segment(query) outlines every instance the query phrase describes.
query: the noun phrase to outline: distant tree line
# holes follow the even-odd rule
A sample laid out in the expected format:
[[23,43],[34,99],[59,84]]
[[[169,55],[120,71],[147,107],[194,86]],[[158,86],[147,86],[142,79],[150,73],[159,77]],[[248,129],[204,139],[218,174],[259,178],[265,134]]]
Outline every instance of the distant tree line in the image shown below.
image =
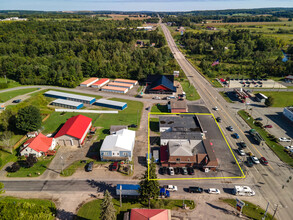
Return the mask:
[[[282,44],[274,38],[261,35],[252,34],[249,30],[241,30],[231,31],[231,30],[227,32],[220,31],[212,33],[204,32],[200,33],[186,32],[180,39],[180,43],[188,50],[191,55],[201,55],[202,59],[200,65],[199,65],[203,72],[211,77],[216,77],[215,73],[219,74],[226,73],[230,74],[249,75],[253,77],[282,76],[285,74],[293,74],[293,63],[291,59],[286,62],[282,62],[283,55],[281,50]],[[286,52],[291,55],[293,51],[292,45],[289,46]],[[220,65],[211,66],[212,63],[218,59],[220,60]],[[231,65],[226,65],[225,63],[229,63]]]
[[[177,65],[172,54],[166,44],[164,36],[157,31],[139,31],[135,28],[141,25],[142,21],[125,19],[124,21],[103,21],[96,19],[83,19],[79,20],[66,20],[62,21],[52,20],[46,20],[42,21],[34,20],[23,22],[0,23],[0,66],[0,77],[6,76],[23,84],[40,84],[55,85],[69,87],[76,87],[84,77],[96,76],[99,77],[117,77],[137,79],[139,80],[144,78],[149,74],[157,74],[170,73]],[[149,46],[144,48],[135,47],[136,40],[146,40],[150,44],[155,43],[154,47]]]

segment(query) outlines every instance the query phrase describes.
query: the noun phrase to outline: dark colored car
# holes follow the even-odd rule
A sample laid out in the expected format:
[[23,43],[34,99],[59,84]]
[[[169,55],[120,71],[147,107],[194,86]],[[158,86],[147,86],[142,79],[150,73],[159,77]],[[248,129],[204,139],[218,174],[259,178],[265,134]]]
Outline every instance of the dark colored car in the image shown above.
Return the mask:
[[253,167],[254,164],[251,158],[252,157],[247,157],[247,161],[246,162],[248,167]]
[[134,124],[129,125],[128,127],[132,128],[136,128],[138,126]]
[[217,122],[221,122],[221,118],[219,117],[217,117],[216,120]]
[[189,193],[203,193],[203,188],[197,187],[189,187]]
[[113,162],[115,163],[111,164],[111,166],[110,170],[113,171],[117,171],[118,169],[118,165],[119,167],[118,162]]
[[254,120],[261,121],[264,119],[260,117],[259,117]]
[[92,161],[90,162],[87,164],[86,163],[85,170],[87,172],[89,172],[93,170],[93,166],[94,162]]
[[240,149],[241,148],[243,149],[247,147],[246,143],[243,141],[239,142]]
[[268,128],[272,128],[274,126],[270,125],[266,125],[263,127]]
[[12,101],[14,102],[12,103],[20,103],[21,101],[21,99],[17,99]]
[[238,133],[234,133],[232,136],[236,139],[239,139],[239,137]]
[[150,109],[150,107],[147,107],[145,110],[149,111]]
[[194,175],[194,171],[193,167],[188,167],[187,170],[189,175]]
[[159,171],[159,172],[161,175],[165,175],[167,172],[167,168],[165,167],[161,167]]
[[187,175],[188,174],[187,169],[186,167],[182,167],[181,170],[181,174],[183,175]]
[[264,165],[268,165],[268,162],[266,158],[265,157],[261,157],[260,160],[260,162]]
[[174,167],[174,171],[175,175],[181,174],[180,173],[180,168],[178,167]]
[[234,131],[234,130],[232,126],[229,126],[226,128],[230,131]]

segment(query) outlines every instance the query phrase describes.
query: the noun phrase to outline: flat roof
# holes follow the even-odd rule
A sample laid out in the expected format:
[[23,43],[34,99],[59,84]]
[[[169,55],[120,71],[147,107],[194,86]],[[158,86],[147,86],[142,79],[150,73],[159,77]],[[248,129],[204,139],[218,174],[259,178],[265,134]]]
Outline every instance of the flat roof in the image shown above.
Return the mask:
[[81,83],[81,84],[85,84],[86,85],[96,80],[97,80],[99,79],[95,77],[93,78],[87,79],[87,80]]
[[98,100],[94,103],[105,104],[112,105],[122,107],[126,105],[127,105],[127,103],[110,100],[104,99],[100,99]]
[[107,85],[110,86],[120,86],[124,87],[129,88],[133,85],[129,84],[123,83],[111,82]]
[[203,143],[209,159],[211,161],[217,161],[217,159],[214,151],[209,140],[208,139],[204,139],[206,140],[203,140]]
[[57,99],[51,102],[54,103],[66,105],[77,107],[82,104],[83,106],[83,103],[73,101],[62,99]]
[[121,79],[115,79],[114,82],[117,81],[131,83],[137,83],[137,80]]
[[110,86],[106,86],[101,89],[111,90],[122,91],[124,91],[128,89],[126,88],[118,87]]
[[198,140],[202,140],[202,136],[200,132],[162,132],[160,136],[161,139],[173,139],[178,140],[183,139]]
[[103,78],[99,80],[93,84],[91,85],[99,85],[105,82],[109,81],[109,79],[107,78]]
[[80,95],[72,94],[71,93],[67,93],[56,91],[51,90],[46,92],[45,91],[44,95],[51,95],[63,97],[82,100],[89,101],[91,101],[96,98],[92,97]]
[[184,132],[193,131],[201,131],[200,125],[198,119],[193,115],[180,115],[178,116],[160,116],[159,119],[159,126],[162,127],[171,127],[173,132],[178,131],[186,131]]
[[171,109],[178,108],[182,109],[181,108],[187,109],[185,108],[187,108],[187,104],[186,100],[176,101],[178,100],[170,100],[170,103]]

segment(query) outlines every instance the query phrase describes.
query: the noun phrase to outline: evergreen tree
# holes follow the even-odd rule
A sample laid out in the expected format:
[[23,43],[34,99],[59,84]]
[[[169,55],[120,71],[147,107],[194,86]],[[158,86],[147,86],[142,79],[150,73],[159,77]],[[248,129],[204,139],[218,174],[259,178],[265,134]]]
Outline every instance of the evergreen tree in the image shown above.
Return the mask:
[[272,106],[274,103],[274,98],[271,96],[269,96],[265,101],[265,105],[268,107]]
[[101,220],[115,220],[116,218],[116,211],[113,204],[111,195],[110,194],[108,190],[106,190],[104,194],[104,198],[102,203],[101,206],[101,212],[100,216]]
[[0,194],[1,194],[5,193],[4,186],[4,184],[0,182]]
[[156,166],[154,162],[153,157],[150,164],[149,163],[149,168],[145,173],[141,179],[140,184],[139,182],[140,188],[139,193],[140,191],[140,197],[141,201],[148,201],[149,209],[150,207],[150,200],[153,199],[157,199],[159,195],[159,182],[155,179],[157,179],[156,170]]
[[37,107],[30,105],[31,106],[27,106],[19,110],[18,114],[17,112],[16,125],[16,129],[17,127],[20,131],[27,132],[38,130],[41,126],[42,120],[41,116],[40,111]]

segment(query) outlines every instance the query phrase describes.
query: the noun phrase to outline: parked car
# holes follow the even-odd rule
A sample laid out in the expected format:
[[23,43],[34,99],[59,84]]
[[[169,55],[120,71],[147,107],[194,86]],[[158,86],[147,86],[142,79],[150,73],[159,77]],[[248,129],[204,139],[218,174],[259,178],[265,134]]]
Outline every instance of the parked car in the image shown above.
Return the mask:
[[213,109],[213,110],[218,111],[218,107],[216,105]]
[[177,186],[173,185],[165,185],[162,187],[169,191],[172,191],[173,192],[178,190]]
[[189,193],[202,193],[203,192],[203,188],[197,187],[189,187]]
[[115,162],[111,164],[110,170],[113,171],[117,171],[118,169],[118,165],[119,167],[118,162]]
[[193,167],[188,167],[187,170],[189,175],[194,175],[194,171]]
[[238,133],[234,133],[232,136],[236,139],[239,139],[239,137]]
[[253,167],[254,164],[251,158],[252,157],[247,157],[246,163],[248,167]]
[[290,142],[292,140],[290,138],[282,137],[280,137],[279,140],[281,142]]
[[188,174],[187,169],[186,167],[182,167],[181,169],[181,173],[184,175],[187,175]]
[[232,132],[233,131],[234,131],[233,127],[232,126],[228,126],[227,129]]
[[138,126],[134,124],[129,125],[128,127],[132,128],[136,128]]
[[92,161],[90,162],[87,164],[86,163],[85,170],[87,172],[89,172],[93,170],[93,166],[94,162]]
[[268,162],[266,158],[265,157],[261,157],[260,160],[260,162],[264,165],[268,165]]
[[262,121],[264,119],[260,117],[259,117],[254,120],[258,121]]
[[287,150],[289,150],[293,149],[293,146],[285,146],[286,151]]
[[166,167],[162,167],[159,169],[159,172],[161,175],[165,175],[167,172],[167,168]]
[[274,126],[270,125],[266,125],[263,127],[268,128],[272,128]]
[[174,170],[175,175],[181,174],[180,173],[180,168],[179,167],[175,167]]
[[150,107],[148,107],[144,110],[149,111],[150,109]]
[[215,188],[209,188],[208,191],[209,194],[220,194],[220,190]]
[[245,142],[243,141],[239,142],[239,144],[240,148],[245,149],[247,146]]
[[219,117],[217,117],[216,120],[217,122],[221,122],[221,118]]
[[174,168],[173,167],[169,167],[168,170],[169,175],[174,175]]
[[16,99],[15,101],[14,99],[12,103],[19,103],[23,100],[19,99]]
[[251,156],[251,158],[253,162],[253,163],[258,164],[260,163],[257,157],[255,156]]
[[244,151],[245,150],[243,150],[239,148],[238,147],[238,151],[239,155],[244,156],[246,155]]

